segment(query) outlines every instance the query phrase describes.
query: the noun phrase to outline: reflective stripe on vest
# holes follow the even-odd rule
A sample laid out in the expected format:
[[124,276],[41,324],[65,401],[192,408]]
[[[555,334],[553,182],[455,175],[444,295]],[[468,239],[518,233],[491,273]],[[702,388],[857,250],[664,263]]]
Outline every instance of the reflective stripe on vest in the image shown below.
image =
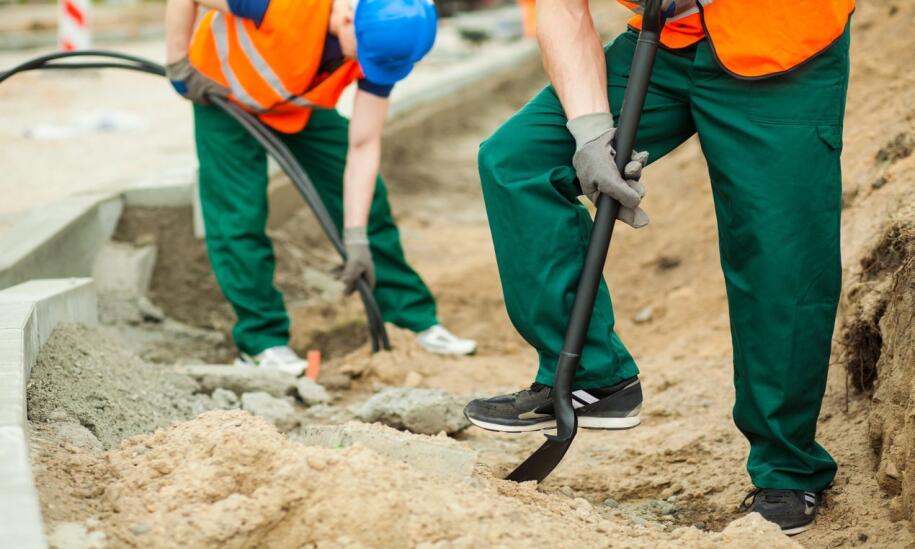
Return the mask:
[[[241,18],[234,18],[234,25],[238,42],[246,59],[268,86],[282,99],[281,103],[287,102],[300,107],[309,108],[323,108],[301,97],[296,95],[285,87],[275,72],[256,49],[242,22]],[[266,105],[258,103],[247,91],[236,76],[229,62],[229,40],[225,19],[221,13],[216,13],[212,22],[212,32],[222,71],[232,92],[239,101],[254,112],[261,113],[269,111],[274,105]]]
[[253,99],[241,84],[231,67],[229,63],[229,47],[227,30],[224,18],[221,13],[217,12],[213,17],[211,26],[212,30],[212,34],[222,71],[229,85],[230,90],[237,100],[248,108],[257,113],[261,113],[266,112],[267,107],[261,105]]
[[283,98],[283,102],[289,102],[297,106],[309,108],[322,108],[288,90],[270,66],[257,50],[248,34],[247,30],[244,26],[241,18],[236,17],[234,22],[238,41],[242,50],[250,63],[253,66],[260,76],[279,97]]

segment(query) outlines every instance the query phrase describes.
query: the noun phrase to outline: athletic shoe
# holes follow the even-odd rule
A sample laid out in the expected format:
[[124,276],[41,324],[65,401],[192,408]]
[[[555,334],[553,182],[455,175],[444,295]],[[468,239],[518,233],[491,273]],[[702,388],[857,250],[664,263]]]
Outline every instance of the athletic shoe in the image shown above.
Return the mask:
[[819,496],[815,492],[785,489],[756,489],[746,497],[742,506],[749,512],[757,512],[766,519],[777,524],[786,535],[794,535],[811,528],[814,524],[819,504]]
[[474,353],[477,345],[474,340],[459,338],[453,334],[441,325],[437,324],[428,329],[417,334],[417,343],[427,351],[440,354],[455,355],[469,355]]
[[301,376],[308,366],[307,361],[298,356],[289,346],[276,346],[267,349],[260,353],[254,356],[241,352],[235,361],[235,367],[246,368],[257,368],[263,370],[267,370],[278,371],[296,376]]
[[[485,399],[476,399],[467,404],[464,410],[465,417],[473,424],[484,429],[503,432],[525,432],[556,428],[551,387],[534,382],[528,389],[511,394]],[[611,386],[601,388],[573,391],[572,399],[580,427],[594,429],[627,429],[639,426],[642,397],[640,382],[636,376]]]

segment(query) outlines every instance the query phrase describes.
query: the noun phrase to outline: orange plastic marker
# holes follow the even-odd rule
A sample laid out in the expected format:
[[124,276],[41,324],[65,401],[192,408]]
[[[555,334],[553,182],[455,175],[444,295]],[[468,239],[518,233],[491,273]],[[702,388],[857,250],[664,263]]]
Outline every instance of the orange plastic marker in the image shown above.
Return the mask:
[[307,374],[306,372],[307,377],[313,381],[317,379],[320,371],[321,353],[319,350],[308,350],[306,357],[308,363]]

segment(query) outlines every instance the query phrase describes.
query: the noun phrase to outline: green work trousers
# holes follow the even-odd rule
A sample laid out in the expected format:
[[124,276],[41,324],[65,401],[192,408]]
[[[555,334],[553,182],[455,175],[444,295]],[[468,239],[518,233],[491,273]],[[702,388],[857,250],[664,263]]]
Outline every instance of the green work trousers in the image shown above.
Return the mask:
[[[720,259],[726,281],[734,354],[735,422],[752,444],[747,468],[756,487],[819,490],[831,483],[837,467],[828,453],[815,441],[816,423],[824,391],[841,280],[840,239],[842,125],[848,78],[848,31],[836,43],[801,67],[784,75],[751,82],[733,77],[720,68],[706,40],[684,50],[659,50],[638,134],[636,150],[647,150],[655,161],[697,133],[709,167],[719,232]],[[547,87],[482,144],[479,155],[481,180],[508,313],[519,332],[540,354],[538,381],[551,386],[591,227],[591,217],[578,198],[581,193],[571,161],[576,144],[565,126],[567,120],[553,87]],[[577,389],[610,385],[638,373],[634,361],[614,332],[614,319],[608,289],[602,282],[575,383]],[[605,49],[609,98],[614,116],[618,116],[637,35],[626,31]],[[668,182],[656,182],[655,192],[677,192]]]
[[[194,105],[196,146],[199,162],[199,188],[209,259],[222,292],[234,308],[238,320],[233,330],[234,341],[241,351],[254,354],[273,346],[286,345],[289,340],[289,320],[281,294],[274,285],[275,258],[272,245],[265,232],[268,213],[267,188],[268,180],[266,152],[242,126],[217,107]],[[413,331],[422,331],[437,323],[435,302],[429,290],[404,257],[398,229],[393,220],[384,183],[379,176],[370,213],[368,232],[377,278],[374,294],[385,320]],[[343,177],[348,147],[348,121],[333,110],[316,110],[305,128],[296,134],[276,133],[288,147],[309,176],[327,209],[340,229],[343,215]]]

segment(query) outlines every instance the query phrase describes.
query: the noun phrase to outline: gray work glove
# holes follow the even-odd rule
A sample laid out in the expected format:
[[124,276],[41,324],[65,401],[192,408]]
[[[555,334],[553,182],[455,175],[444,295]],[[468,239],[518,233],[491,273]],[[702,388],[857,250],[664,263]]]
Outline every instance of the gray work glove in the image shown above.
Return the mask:
[[344,285],[344,292],[347,296],[355,291],[356,281],[364,275],[370,286],[374,289],[375,281],[375,270],[369,245],[366,227],[344,228],[344,242],[347,258],[342,270],[338,278]]
[[625,179],[618,172],[615,163],[615,152],[612,146],[612,140],[616,130],[613,126],[612,116],[608,113],[593,113],[573,118],[566,123],[576,142],[576,151],[573,157],[573,162],[583,193],[596,202],[598,192],[607,194],[621,203],[618,219],[637,229],[648,224],[649,220],[647,214],[638,206],[645,193],[645,188],[639,181],[642,169],[648,160],[648,152],[632,152],[631,161],[624,167]]
[[209,105],[206,95],[211,94],[225,98],[229,96],[229,90],[201,73],[192,66],[187,57],[166,66],[166,75],[175,89],[179,94],[193,102],[203,105]]

